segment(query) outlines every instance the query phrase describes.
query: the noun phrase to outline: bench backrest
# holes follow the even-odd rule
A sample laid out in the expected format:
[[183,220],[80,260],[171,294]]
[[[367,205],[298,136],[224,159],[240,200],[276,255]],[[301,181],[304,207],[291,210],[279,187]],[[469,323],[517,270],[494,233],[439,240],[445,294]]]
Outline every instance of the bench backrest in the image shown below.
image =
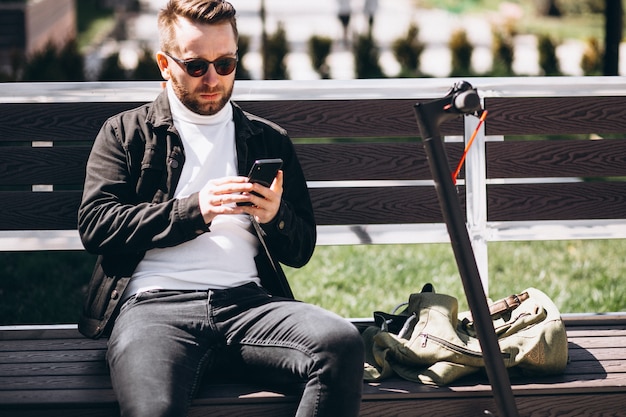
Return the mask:
[[[620,77],[561,78],[526,78],[476,79],[471,81],[481,95],[489,115],[469,153],[459,184],[459,198],[466,207],[470,232],[483,243],[496,240],[626,237],[626,181],[626,143],[620,135],[626,131],[626,90]],[[442,242],[448,240],[413,110],[416,102],[442,97],[457,80],[445,79],[397,79],[393,80],[311,81],[237,81],[234,98],[244,109],[284,126],[294,140],[309,183],[320,230],[319,244]],[[86,157],[97,131],[108,116],[151,100],[161,91],[160,83],[143,82],[139,83],[53,83],[0,85],[0,250],[73,249],[81,248],[75,232],[76,212],[80,198]],[[446,143],[451,168],[456,166],[464,146],[457,138],[469,137],[477,120],[472,116],[446,123],[441,130],[450,141]],[[612,139],[590,140],[592,134]]]

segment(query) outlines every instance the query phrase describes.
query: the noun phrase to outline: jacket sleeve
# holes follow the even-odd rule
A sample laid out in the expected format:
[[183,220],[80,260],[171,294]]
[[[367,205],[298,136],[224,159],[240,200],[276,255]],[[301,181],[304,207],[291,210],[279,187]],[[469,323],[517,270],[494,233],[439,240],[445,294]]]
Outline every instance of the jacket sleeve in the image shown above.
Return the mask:
[[[153,195],[162,193],[165,164],[165,149],[153,148],[150,152],[163,152],[163,158],[145,158],[143,150],[145,141],[137,139],[130,140],[124,135],[150,135],[149,127],[142,126],[127,132],[123,130],[124,125],[134,126],[129,123],[121,123],[121,117],[132,117],[127,115],[112,118],[105,122],[96,139],[87,163],[84,191],[78,214],[78,229],[83,244],[87,251],[98,254],[117,253],[140,253],[152,248],[172,246],[194,238],[208,230],[200,214],[197,194],[181,199],[160,199],[166,201],[153,201]],[[146,183],[154,183],[154,187],[149,187]],[[137,145],[142,149],[132,149]]]
[[270,250],[279,262],[292,267],[302,267],[307,263],[313,254],[316,242],[316,227],[312,205],[305,178],[292,143],[288,138],[284,138],[282,145],[283,170],[284,174],[283,193],[281,204],[278,214],[270,223],[262,225]]

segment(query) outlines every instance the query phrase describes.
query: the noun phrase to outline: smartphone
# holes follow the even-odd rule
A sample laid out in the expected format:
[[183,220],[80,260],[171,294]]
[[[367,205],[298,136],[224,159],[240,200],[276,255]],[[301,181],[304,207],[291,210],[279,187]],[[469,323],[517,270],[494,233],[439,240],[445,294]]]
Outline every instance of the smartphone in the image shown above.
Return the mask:
[[[255,161],[248,175],[249,181],[253,183],[258,183],[266,187],[270,187],[271,184],[276,176],[278,171],[281,169],[283,162],[281,158],[274,158],[272,159],[260,159]],[[252,205],[252,202],[243,202],[236,204],[240,205]],[[252,193],[261,197],[258,193]]]

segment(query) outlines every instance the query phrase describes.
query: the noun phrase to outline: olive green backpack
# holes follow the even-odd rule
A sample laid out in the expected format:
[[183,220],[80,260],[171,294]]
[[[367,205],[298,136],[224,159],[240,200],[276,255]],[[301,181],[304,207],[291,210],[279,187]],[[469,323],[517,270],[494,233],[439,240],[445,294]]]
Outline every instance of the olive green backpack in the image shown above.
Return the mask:
[[[411,294],[405,310],[399,314],[373,313],[376,325],[366,328],[363,333],[366,349],[365,381],[377,381],[396,374],[405,379],[426,384],[447,385],[461,377],[477,372],[485,366],[471,316],[468,312],[458,313],[458,299],[448,295],[435,293],[431,285],[427,284],[420,293]],[[508,297],[491,305],[490,310],[505,366],[530,375],[545,375],[563,373],[568,360],[568,349],[566,332],[558,310],[550,298],[540,290],[530,288],[519,294]]]

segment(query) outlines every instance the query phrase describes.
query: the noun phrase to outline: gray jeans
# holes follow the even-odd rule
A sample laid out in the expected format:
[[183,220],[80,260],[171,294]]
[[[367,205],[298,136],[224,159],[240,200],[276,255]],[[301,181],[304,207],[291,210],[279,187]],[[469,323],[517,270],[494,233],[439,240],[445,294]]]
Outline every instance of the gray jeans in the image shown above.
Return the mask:
[[254,283],[240,287],[202,292],[156,291],[143,293],[129,299],[123,306],[110,336],[107,356],[114,390],[119,403],[122,416],[184,416],[202,378],[219,379],[225,369],[230,374],[236,370],[244,370],[246,375],[258,375],[267,383],[293,381],[304,382],[304,389],[296,416],[357,416],[359,412],[362,386],[364,351],[362,340],[356,328],[346,320],[317,306],[272,296]]

